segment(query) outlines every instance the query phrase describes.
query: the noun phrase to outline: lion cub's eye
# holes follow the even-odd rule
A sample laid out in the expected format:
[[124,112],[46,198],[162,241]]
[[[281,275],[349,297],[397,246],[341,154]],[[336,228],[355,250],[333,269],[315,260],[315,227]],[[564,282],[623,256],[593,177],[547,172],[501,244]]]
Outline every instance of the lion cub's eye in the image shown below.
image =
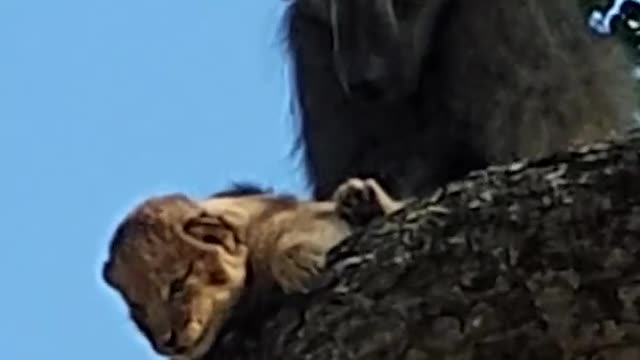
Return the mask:
[[181,278],[175,280],[170,283],[169,290],[169,296],[172,298],[180,296],[184,291],[185,286],[184,281],[185,280]]
[[190,264],[187,270],[184,275],[180,277],[173,280],[169,285],[169,297],[172,298],[180,297],[184,294],[186,281],[189,276],[193,270],[193,264]]

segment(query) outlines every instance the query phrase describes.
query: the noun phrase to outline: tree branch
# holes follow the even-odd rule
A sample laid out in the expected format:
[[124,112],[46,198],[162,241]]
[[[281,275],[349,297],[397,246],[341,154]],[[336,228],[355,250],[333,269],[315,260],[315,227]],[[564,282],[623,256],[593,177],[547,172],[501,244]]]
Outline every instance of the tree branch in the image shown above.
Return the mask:
[[640,359],[640,204],[640,135],[638,131],[621,140],[597,144],[541,159],[478,171],[461,181],[450,184],[432,197],[415,202],[396,214],[371,224],[364,233],[354,235],[330,253],[330,265],[313,292],[305,295],[284,297],[274,295],[270,305],[239,315],[228,326],[206,359],[477,359]]

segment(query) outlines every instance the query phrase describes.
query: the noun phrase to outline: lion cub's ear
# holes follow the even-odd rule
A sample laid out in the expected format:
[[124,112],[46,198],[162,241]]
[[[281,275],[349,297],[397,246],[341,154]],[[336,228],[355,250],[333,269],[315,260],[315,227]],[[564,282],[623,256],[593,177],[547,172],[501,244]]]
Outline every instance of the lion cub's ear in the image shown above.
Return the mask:
[[190,243],[204,250],[210,251],[222,246],[226,252],[233,253],[237,251],[237,246],[236,231],[230,223],[226,221],[222,215],[215,215],[204,212],[203,212],[188,218],[182,225],[182,229]]

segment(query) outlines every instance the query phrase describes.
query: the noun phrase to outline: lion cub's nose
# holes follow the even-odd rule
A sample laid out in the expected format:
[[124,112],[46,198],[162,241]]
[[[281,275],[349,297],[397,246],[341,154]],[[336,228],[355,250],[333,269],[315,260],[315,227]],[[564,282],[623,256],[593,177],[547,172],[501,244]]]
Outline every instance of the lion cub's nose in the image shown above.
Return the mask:
[[159,339],[159,344],[163,352],[168,354],[172,354],[181,353],[185,351],[186,347],[180,344],[179,341],[178,335],[176,331],[169,331],[161,336]]

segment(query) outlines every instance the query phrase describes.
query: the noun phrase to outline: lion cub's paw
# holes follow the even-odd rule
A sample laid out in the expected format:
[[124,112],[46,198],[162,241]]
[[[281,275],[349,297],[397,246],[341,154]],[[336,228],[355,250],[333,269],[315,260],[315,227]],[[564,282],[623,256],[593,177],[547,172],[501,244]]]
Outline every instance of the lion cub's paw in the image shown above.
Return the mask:
[[273,265],[273,274],[275,279],[285,293],[300,292],[306,292],[309,288],[309,282],[325,267],[325,257],[326,253],[319,247],[306,243],[300,243],[283,250],[277,261]]
[[374,218],[386,214],[377,192],[379,185],[372,179],[367,179],[351,178],[337,188],[334,194],[333,198],[336,203],[336,210],[341,217],[351,224],[357,226],[364,226]]

